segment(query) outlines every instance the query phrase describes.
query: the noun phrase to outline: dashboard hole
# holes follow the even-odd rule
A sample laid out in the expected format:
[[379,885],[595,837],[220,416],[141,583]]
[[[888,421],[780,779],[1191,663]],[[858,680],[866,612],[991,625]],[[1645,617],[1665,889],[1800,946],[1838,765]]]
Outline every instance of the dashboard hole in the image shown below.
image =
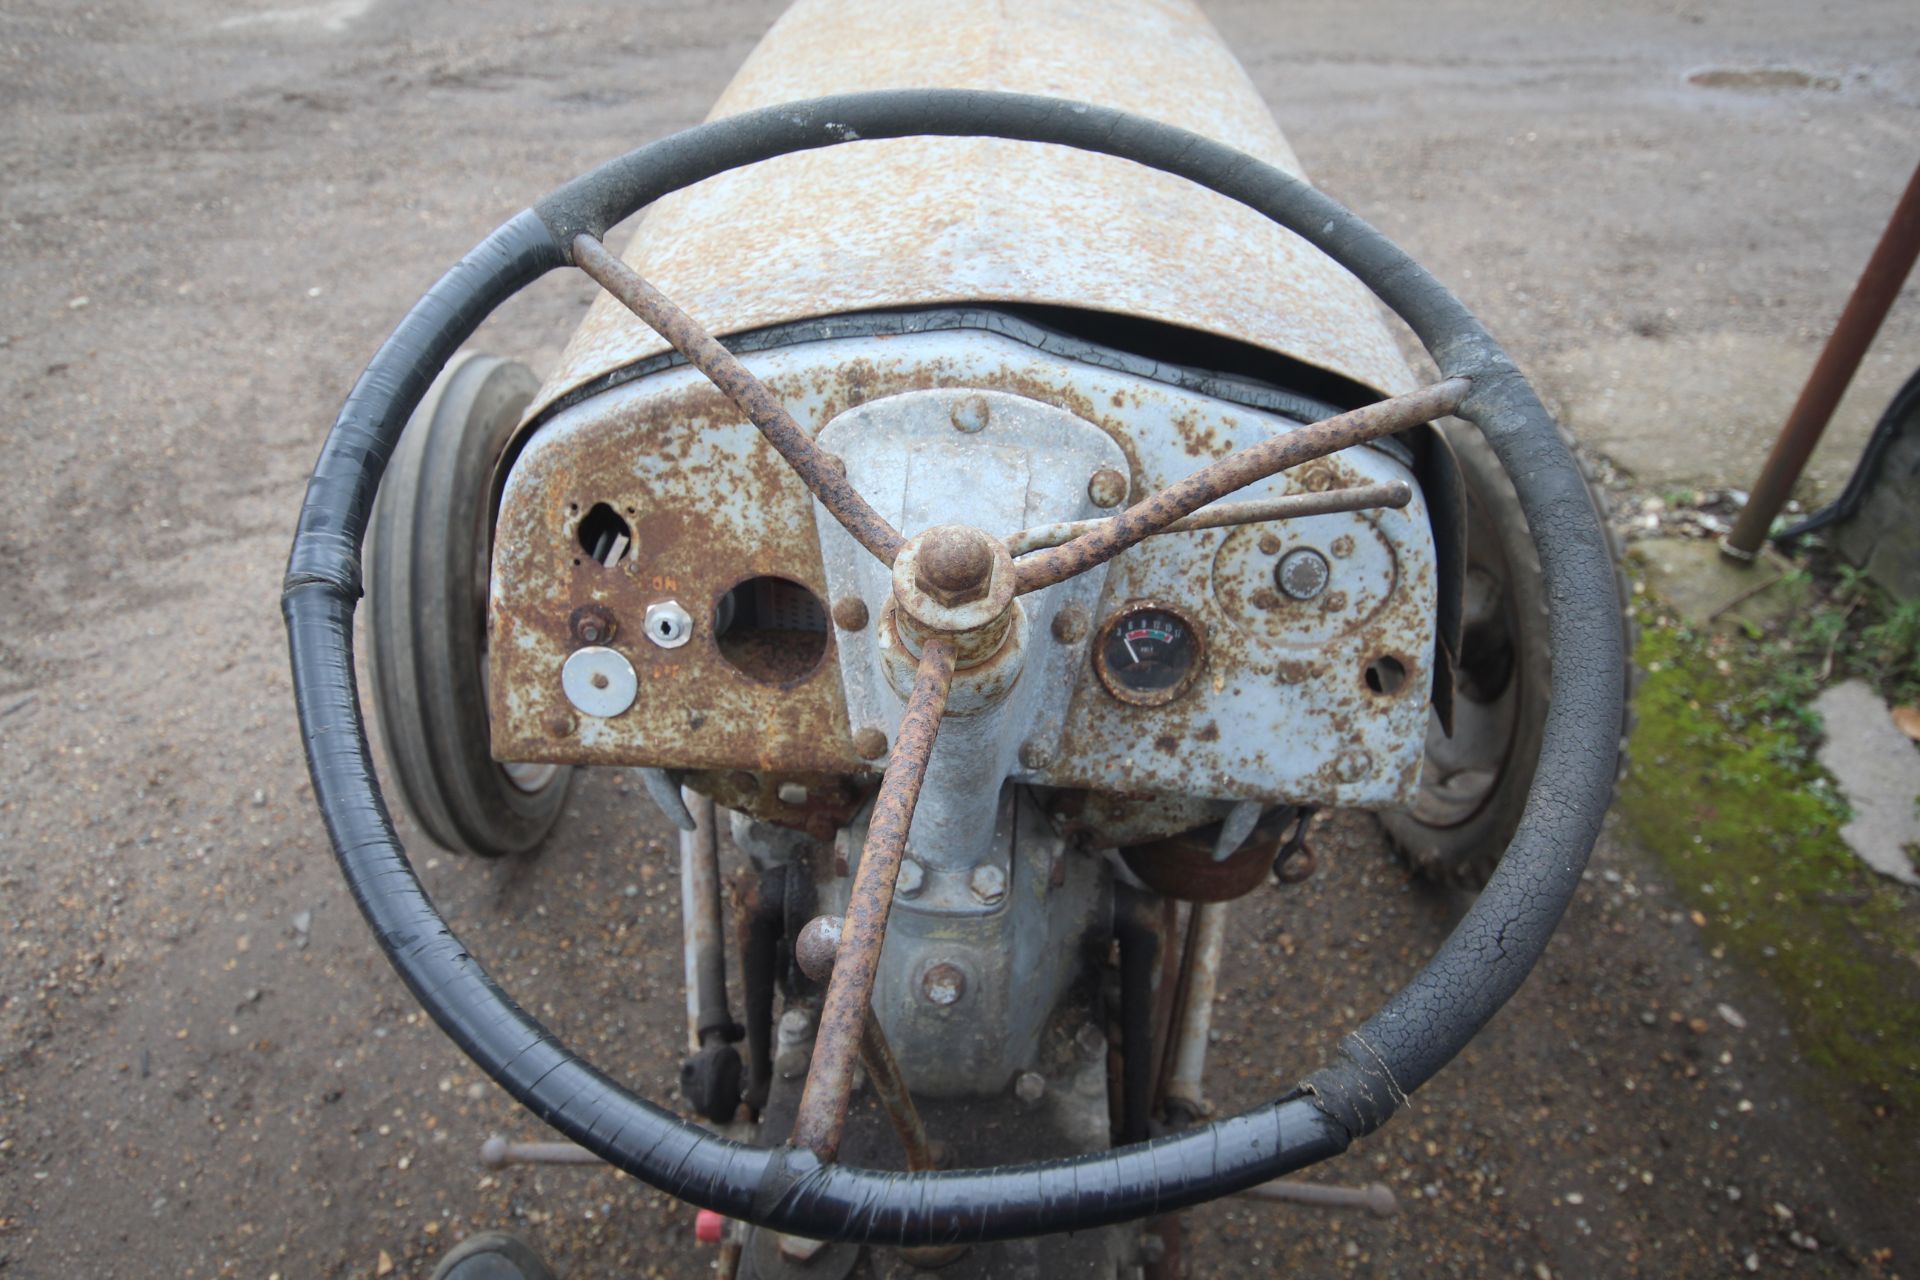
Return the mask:
[[576,535],[581,548],[596,562],[607,567],[614,567],[633,550],[631,526],[613,507],[605,503],[595,503],[578,522]]
[[805,586],[784,578],[764,576],[747,579],[723,595],[715,606],[713,633],[721,657],[744,676],[762,683],[787,684],[800,680],[816,668],[824,656],[828,638],[828,615],[822,600]]
[[1364,670],[1364,678],[1368,688],[1374,693],[1386,696],[1395,696],[1406,686],[1407,674],[1404,664],[1392,655],[1380,655],[1368,662]]

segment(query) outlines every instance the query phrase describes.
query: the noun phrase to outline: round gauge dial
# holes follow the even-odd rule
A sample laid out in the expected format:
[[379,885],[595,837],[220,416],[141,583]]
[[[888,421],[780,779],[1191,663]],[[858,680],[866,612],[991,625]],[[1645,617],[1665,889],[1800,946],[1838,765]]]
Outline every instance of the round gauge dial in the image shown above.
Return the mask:
[[1097,670],[1107,689],[1118,699],[1141,705],[1159,705],[1173,700],[1189,685],[1200,668],[1204,645],[1199,632],[1184,615],[1168,607],[1151,604],[1138,604],[1127,607],[1111,618],[1103,628],[1095,654]]

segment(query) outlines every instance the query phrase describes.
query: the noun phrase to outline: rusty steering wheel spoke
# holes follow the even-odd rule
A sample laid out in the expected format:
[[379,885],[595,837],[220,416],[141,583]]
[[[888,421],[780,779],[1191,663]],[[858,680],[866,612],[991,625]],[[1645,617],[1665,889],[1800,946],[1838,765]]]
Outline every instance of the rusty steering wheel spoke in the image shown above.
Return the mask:
[[1472,389],[1469,379],[1457,377],[1263,440],[1237,451],[1164,488],[1117,515],[1095,522],[1095,527],[1065,543],[1027,554],[1017,563],[1017,593],[1024,594],[1050,586],[1089,570],[1152,535],[1168,531],[1173,524],[1243,487],[1303,463],[1452,413]]
[[884,774],[850,896],[819,1024],[819,1029],[789,1145],[810,1149],[824,1161],[834,1161],[840,1144],[894,890],[914,809],[943,715],[955,669],[955,646],[949,638],[935,636],[926,640],[890,762]]
[[890,566],[906,539],[864,499],[844,475],[837,459],[820,448],[770,391],[726,347],[595,238],[582,233],[571,242],[573,262],[698,369],[749,418],[834,518],[867,550]]
[[[1275,498],[1208,505],[1147,535],[1159,536],[1361,510],[1405,508],[1413,498],[1412,486],[1403,480],[1290,495]],[[1034,526],[1004,538],[1010,556],[1022,557],[1047,548],[1063,545],[1085,534],[1096,532],[1109,523],[1112,517]]]

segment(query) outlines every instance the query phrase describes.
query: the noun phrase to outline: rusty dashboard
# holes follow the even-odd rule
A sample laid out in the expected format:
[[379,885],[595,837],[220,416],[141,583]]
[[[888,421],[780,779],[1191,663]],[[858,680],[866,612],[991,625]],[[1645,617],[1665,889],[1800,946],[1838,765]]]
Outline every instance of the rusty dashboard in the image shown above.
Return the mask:
[[[860,681],[881,600],[836,572],[807,491],[755,429],[695,371],[663,360],[587,389],[531,425],[504,478],[495,530],[489,609],[489,712],[499,760],[664,767],[733,775],[858,779],[884,767],[892,730]],[[1017,781],[1098,791],[1381,807],[1405,803],[1418,783],[1435,649],[1436,552],[1418,484],[1410,505],[1162,537],[1124,552],[1077,599],[1047,602],[1026,679],[1045,682],[1048,709],[1011,773]],[[1286,414],[1211,395],[1207,389],[1059,353],[990,327],[864,334],[824,324],[803,340],[742,353],[743,361],[826,443],[838,422],[906,393],[953,388],[1017,397],[1086,426],[1134,496],[1159,487],[1260,436],[1297,425]],[[956,413],[950,440],[890,441],[899,480],[868,499],[908,534],[943,519],[990,523],[1098,514],[1046,507],[1040,492],[1087,494],[1089,484],[1045,440],[967,428]],[[1248,489],[1243,498],[1414,479],[1407,460],[1387,448],[1352,449]]]

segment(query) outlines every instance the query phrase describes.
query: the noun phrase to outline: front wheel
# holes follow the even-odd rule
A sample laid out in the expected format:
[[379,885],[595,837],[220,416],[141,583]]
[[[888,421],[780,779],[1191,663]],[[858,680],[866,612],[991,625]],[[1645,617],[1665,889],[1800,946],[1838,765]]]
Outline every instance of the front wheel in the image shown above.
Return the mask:
[[[1482,433],[1471,425],[1452,419],[1440,425],[1457,459],[1466,492],[1468,512],[1462,643],[1454,667],[1454,733],[1446,735],[1435,716],[1430,719],[1419,791],[1410,809],[1381,815],[1387,834],[1417,876],[1436,882],[1477,889],[1485,886],[1517,829],[1539,757],[1551,692],[1548,605],[1538,552],[1510,478]],[[1617,569],[1620,558],[1600,492],[1587,474],[1587,487],[1616,565],[1615,586],[1631,663],[1631,626],[1625,611],[1628,603]],[[1622,740],[1628,723],[1623,707]]]
[[430,839],[451,850],[492,858],[531,850],[550,832],[563,806],[571,770],[558,765],[504,764],[492,760],[485,693],[487,589],[493,516],[495,464],[539,383],[526,366],[495,357],[466,352],[443,372],[407,423],[377,494],[369,534],[367,574],[369,658],[381,731],[407,808]]

